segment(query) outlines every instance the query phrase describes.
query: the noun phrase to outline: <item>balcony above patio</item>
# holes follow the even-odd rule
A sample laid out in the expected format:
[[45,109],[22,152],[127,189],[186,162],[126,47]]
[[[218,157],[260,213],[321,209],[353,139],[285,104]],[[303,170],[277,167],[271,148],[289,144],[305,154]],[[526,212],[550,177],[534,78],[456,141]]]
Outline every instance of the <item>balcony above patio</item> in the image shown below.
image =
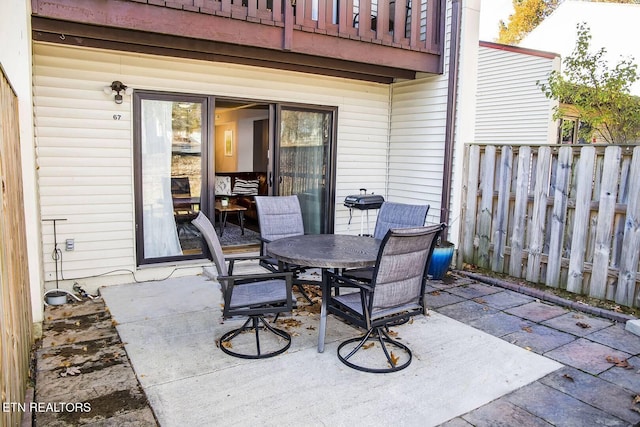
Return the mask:
[[32,0],[32,28],[34,40],[160,55],[236,63],[386,83],[401,79],[414,79],[417,72],[442,73],[445,7],[445,0],[422,0],[417,8],[412,0],[176,0]]

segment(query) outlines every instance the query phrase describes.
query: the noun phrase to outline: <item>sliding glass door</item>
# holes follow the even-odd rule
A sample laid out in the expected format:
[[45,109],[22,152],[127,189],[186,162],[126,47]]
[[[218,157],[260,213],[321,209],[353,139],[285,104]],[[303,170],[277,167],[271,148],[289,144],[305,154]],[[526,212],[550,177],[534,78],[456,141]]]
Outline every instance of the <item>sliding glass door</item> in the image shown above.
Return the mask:
[[275,150],[274,175],[278,195],[298,195],[303,213],[303,218],[306,234],[328,233],[333,231],[334,188],[333,184],[333,152],[335,109],[304,108],[282,106],[278,108],[279,126]]
[[203,253],[202,241],[191,223],[207,200],[206,174],[203,174],[203,156],[207,153],[208,98],[183,95],[175,95],[141,92],[134,96],[134,116],[139,124],[136,134],[135,153],[137,166],[135,175],[136,193],[136,211],[137,255],[139,264],[180,259],[200,258]]

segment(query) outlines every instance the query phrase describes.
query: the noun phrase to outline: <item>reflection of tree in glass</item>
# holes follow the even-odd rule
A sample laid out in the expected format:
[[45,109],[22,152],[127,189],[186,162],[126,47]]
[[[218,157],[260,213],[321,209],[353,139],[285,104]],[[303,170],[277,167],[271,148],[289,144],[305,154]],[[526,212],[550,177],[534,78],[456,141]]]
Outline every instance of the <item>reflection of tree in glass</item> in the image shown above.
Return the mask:
[[179,142],[190,142],[194,132],[200,132],[201,126],[201,103],[178,102],[174,102],[172,108],[172,126],[174,137],[174,141]]
[[328,122],[326,113],[314,113],[306,111],[292,111],[287,110],[282,111],[281,132],[281,146],[294,146],[323,145],[328,135]]

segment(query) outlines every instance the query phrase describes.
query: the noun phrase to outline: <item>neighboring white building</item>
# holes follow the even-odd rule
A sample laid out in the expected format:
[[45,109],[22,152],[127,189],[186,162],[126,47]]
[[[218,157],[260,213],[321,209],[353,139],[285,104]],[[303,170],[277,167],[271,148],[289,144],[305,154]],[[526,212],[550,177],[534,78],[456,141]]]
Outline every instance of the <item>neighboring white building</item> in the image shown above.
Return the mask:
[[560,69],[560,58],[558,54],[481,41],[479,48],[475,130],[475,143],[510,143],[533,144],[557,143],[558,122],[552,118],[556,101],[546,98],[537,83],[546,81],[551,71]]
[[[519,47],[556,52],[564,58],[573,52],[577,38],[577,24],[585,22],[589,28],[592,38],[590,44],[593,52],[605,47],[607,54],[605,58],[612,67],[622,59],[634,59],[637,64],[640,59],[640,46],[634,36],[634,30],[640,21],[640,4],[627,4],[566,0],[549,16],[519,43]],[[640,82],[636,82],[632,88],[632,94],[640,96]]]

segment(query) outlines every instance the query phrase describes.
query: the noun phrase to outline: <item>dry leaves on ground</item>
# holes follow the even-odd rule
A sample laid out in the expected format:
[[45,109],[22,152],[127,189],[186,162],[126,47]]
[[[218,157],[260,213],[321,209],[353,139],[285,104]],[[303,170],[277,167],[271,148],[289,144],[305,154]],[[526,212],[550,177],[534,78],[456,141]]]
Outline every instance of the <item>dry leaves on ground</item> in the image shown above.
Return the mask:
[[391,362],[393,366],[395,366],[397,365],[399,360],[400,360],[399,356],[397,356],[392,352],[391,351],[390,356]]
[[64,371],[59,373],[59,375],[60,377],[73,376],[77,375],[81,373],[80,369],[76,367],[69,367]]
[[606,356],[606,361],[616,366],[616,367],[620,367],[626,369],[633,369],[633,366],[628,363],[627,359],[620,359],[616,357],[610,356]]
[[583,322],[577,322],[576,325],[584,329],[592,328],[590,327],[592,326],[588,324]]

